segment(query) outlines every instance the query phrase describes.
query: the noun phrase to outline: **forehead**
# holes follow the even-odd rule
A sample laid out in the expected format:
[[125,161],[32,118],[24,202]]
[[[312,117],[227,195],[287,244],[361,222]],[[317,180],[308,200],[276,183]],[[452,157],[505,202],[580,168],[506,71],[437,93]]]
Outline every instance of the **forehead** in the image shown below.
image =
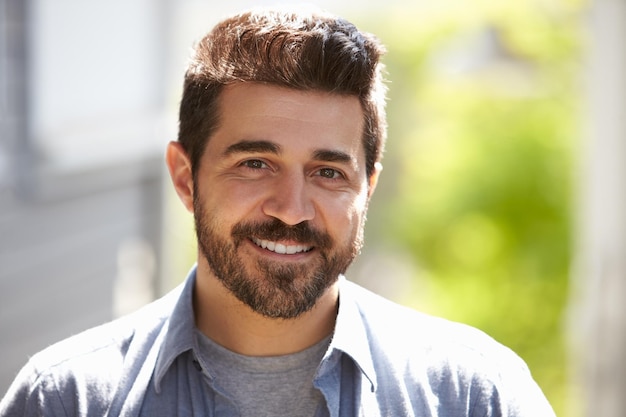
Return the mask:
[[358,97],[317,91],[304,91],[257,83],[238,83],[225,87],[220,96],[219,103],[219,122],[216,132],[209,141],[208,146],[216,150],[230,146],[234,141],[249,140],[260,140],[274,142],[283,148],[314,151],[318,149],[337,149],[354,155],[359,162],[364,161],[364,151],[362,142],[364,123],[363,111]]

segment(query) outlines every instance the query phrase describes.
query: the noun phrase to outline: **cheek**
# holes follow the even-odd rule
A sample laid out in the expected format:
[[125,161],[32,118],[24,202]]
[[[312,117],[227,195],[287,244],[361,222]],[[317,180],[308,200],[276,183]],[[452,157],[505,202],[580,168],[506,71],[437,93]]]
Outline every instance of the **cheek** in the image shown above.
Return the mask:
[[327,203],[327,214],[331,233],[334,231],[343,235],[348,239],[352,239],[355,235],[361,226],[366,212],[367,202],[367,195],[365,193],[354,198],[337,198]]
[[216,187],[216,186],[203,190],[204,200],[211,210],[218,218],[226,223],[232,223],[232,221],[238,221],[242,220],[242,216],[249,215],[259,204],[260,199],[258,195],[258,190],[238,184],[237,185]]

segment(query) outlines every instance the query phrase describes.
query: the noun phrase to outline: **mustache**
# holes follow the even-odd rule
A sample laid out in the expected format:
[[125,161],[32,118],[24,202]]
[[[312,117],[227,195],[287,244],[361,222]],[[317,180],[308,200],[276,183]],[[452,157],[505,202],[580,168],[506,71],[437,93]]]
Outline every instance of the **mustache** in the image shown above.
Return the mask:
[[321,249],[329,249],[332,245],[332,238],[327,233],[315,229],[310,226],[309,222],[302,222],[295,225],[288,225],[278,219],[272,219],[271,221],[263,222],[257,222],[237,223],[233,228],[231,233],[237,245],[243,240],[253,237],[264,240],[274,241],[285,240],[293,241]]

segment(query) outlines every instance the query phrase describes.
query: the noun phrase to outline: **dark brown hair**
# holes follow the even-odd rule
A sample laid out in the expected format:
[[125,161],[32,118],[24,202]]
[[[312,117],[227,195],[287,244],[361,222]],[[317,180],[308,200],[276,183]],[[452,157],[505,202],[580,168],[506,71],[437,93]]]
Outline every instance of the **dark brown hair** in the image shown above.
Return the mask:
[[302,90],[316,90],[357,96],[363,109],[365,122],[363,137],[366,160],[366,172],[369,177],[374,171],[374,164],[381,159],[386,136],[385,103],[386,90],[383,83],[381,58],[384,48],[374,36],[361,32],[350,22],[321,12],[307,13],[288,12],[276,10],[247,11],[218,23],[198,44],[186,73],[179,117],[179,140],[190,158],[194,179],[207,141],[219,123],[218,99],[223,86],[238,82],[260,82]]

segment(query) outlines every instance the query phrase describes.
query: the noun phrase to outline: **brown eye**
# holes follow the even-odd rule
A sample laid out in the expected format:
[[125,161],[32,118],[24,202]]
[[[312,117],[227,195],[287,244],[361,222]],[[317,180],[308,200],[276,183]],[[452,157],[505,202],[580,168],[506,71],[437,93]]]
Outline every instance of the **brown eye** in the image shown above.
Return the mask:
[[263,161],[259,160],[248,160],[244,162],[243,161],[243,165],[248,168],[255,169],[262,169],[266,167],[266,165]]
[[340,176],[339,172],[334,169],[330,168],[324,168],[319,170],[319,175],[322,177],[330,179],[335,179],[340,177]]

